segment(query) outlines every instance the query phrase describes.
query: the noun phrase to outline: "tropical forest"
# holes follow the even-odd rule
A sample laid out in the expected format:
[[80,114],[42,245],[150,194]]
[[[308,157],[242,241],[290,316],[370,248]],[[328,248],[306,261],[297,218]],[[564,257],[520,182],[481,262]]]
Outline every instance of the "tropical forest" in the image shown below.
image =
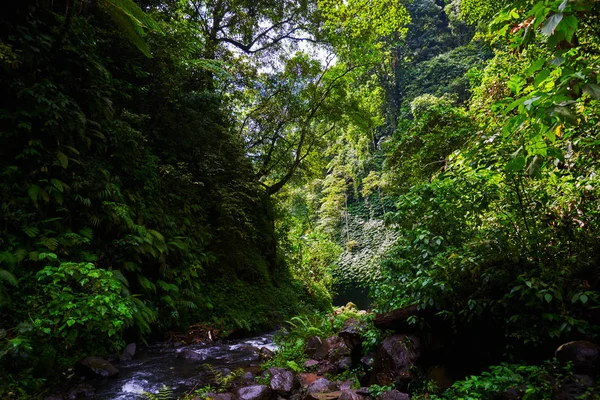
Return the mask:
[[21,0],[3,2],[0,20],[0,399],[62,400],[435,400],[600,399],[600,0]]

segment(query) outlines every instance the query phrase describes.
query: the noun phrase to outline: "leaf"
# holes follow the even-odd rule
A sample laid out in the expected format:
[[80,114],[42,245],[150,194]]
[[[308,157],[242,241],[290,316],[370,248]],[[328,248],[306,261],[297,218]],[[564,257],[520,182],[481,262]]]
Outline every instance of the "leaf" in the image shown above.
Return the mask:
[[550,36],[555,33],[556,28],[563,18],[563,14],[564,13],[560,12],[554,14],[547,19],[543,24],[541,30],[546,36]]
[[584,294],[582,294],[579,299],[580,299],[580,300],[582,304],[586,304],[588,300],[588,296]]
[[552,295],[550,293],[546,293],[544,296],[545,301],[548,303],[550,303],[552,299]]
[[526,74],[528,75],[532,75],[533,73],[538,71],[546,62],[547,61],[545,57],[542,57],[536,61],[527,69]]
[[526,161],[525,157],[523,155],[519,155],[511,160],[506,166],[505,169],[506,172],[516,172],[521,171],[525,167]]
[[32,201],[35,203],[37,202],[39,194],[41,190],[41,188],[37,185],[30,185],[28,190],[28,194]]
[[69,158],[65,154],[61,152],[57,152],[57,158],[59,162],[59,166],[60,164],[65,170],[67,167],[69,162]]
[[592,83],[588,83],[583,86],[583,92],[590,96],[591,97],[596,100],[600,100],[600,86]]
[[558,105],[555,105],[546,110],[547,115],[559,117],[562,120],[575,124],[577,123],[577,118],[575,114],[567,107]]
[[562,13],[565,9],[568,3],[568,0],[564,0],[559,6],[558,8],[559,12],[561,12]]

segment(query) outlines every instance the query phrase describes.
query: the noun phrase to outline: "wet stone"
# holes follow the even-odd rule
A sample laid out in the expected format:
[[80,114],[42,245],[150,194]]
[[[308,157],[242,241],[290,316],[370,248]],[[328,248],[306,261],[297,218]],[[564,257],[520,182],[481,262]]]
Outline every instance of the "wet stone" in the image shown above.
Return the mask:
[[239,400],[268,400],[271,394],[271,390],[267,386],[263,385],[254,385],[252,386],[242,387],[235,390],[235,398]]

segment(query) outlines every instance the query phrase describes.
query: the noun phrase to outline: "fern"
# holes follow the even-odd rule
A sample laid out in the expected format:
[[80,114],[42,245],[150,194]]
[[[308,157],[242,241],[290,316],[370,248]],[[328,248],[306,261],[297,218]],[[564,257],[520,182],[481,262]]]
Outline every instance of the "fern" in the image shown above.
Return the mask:
[[165,385],[163,385],[159,390],[157,394],[155,394],[148,392],[144,392],[142,395],[144,399],[149,400],[174,400],[175,398],[174,394],[171,388],[170,388]]
[[107,0],[102,3],[115,24],[132,43],[145,55],[149,58],[153,58],[148,45],[144,39],[145,33],[145,29],[160,31],[160,28],[156,21],[135,4],[132,0]]

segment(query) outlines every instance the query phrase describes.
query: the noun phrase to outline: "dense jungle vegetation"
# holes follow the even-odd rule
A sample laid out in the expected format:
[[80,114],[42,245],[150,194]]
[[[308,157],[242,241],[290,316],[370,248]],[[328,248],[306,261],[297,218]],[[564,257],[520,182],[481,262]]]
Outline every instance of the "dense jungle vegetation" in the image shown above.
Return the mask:
[[0,31],[0,397],[33,398],[63,378],[75,361],[89,354],[107,354],[121,349],[127,341],[152,341],[193,324],[203,324],[226,334],[242,335],[271,328],[296,315],[330,312],[333,297],[349,288],[368,292],[371,309],[381,313],[412,304],[439,315],[453,332],[484,326],[495,332],[493,346],[511,362],[519,362],[525,348],[529,355],[575,338],[597,339],[600,319],[600,2],[593,0],[277,0],[24,0],[2,4]]

